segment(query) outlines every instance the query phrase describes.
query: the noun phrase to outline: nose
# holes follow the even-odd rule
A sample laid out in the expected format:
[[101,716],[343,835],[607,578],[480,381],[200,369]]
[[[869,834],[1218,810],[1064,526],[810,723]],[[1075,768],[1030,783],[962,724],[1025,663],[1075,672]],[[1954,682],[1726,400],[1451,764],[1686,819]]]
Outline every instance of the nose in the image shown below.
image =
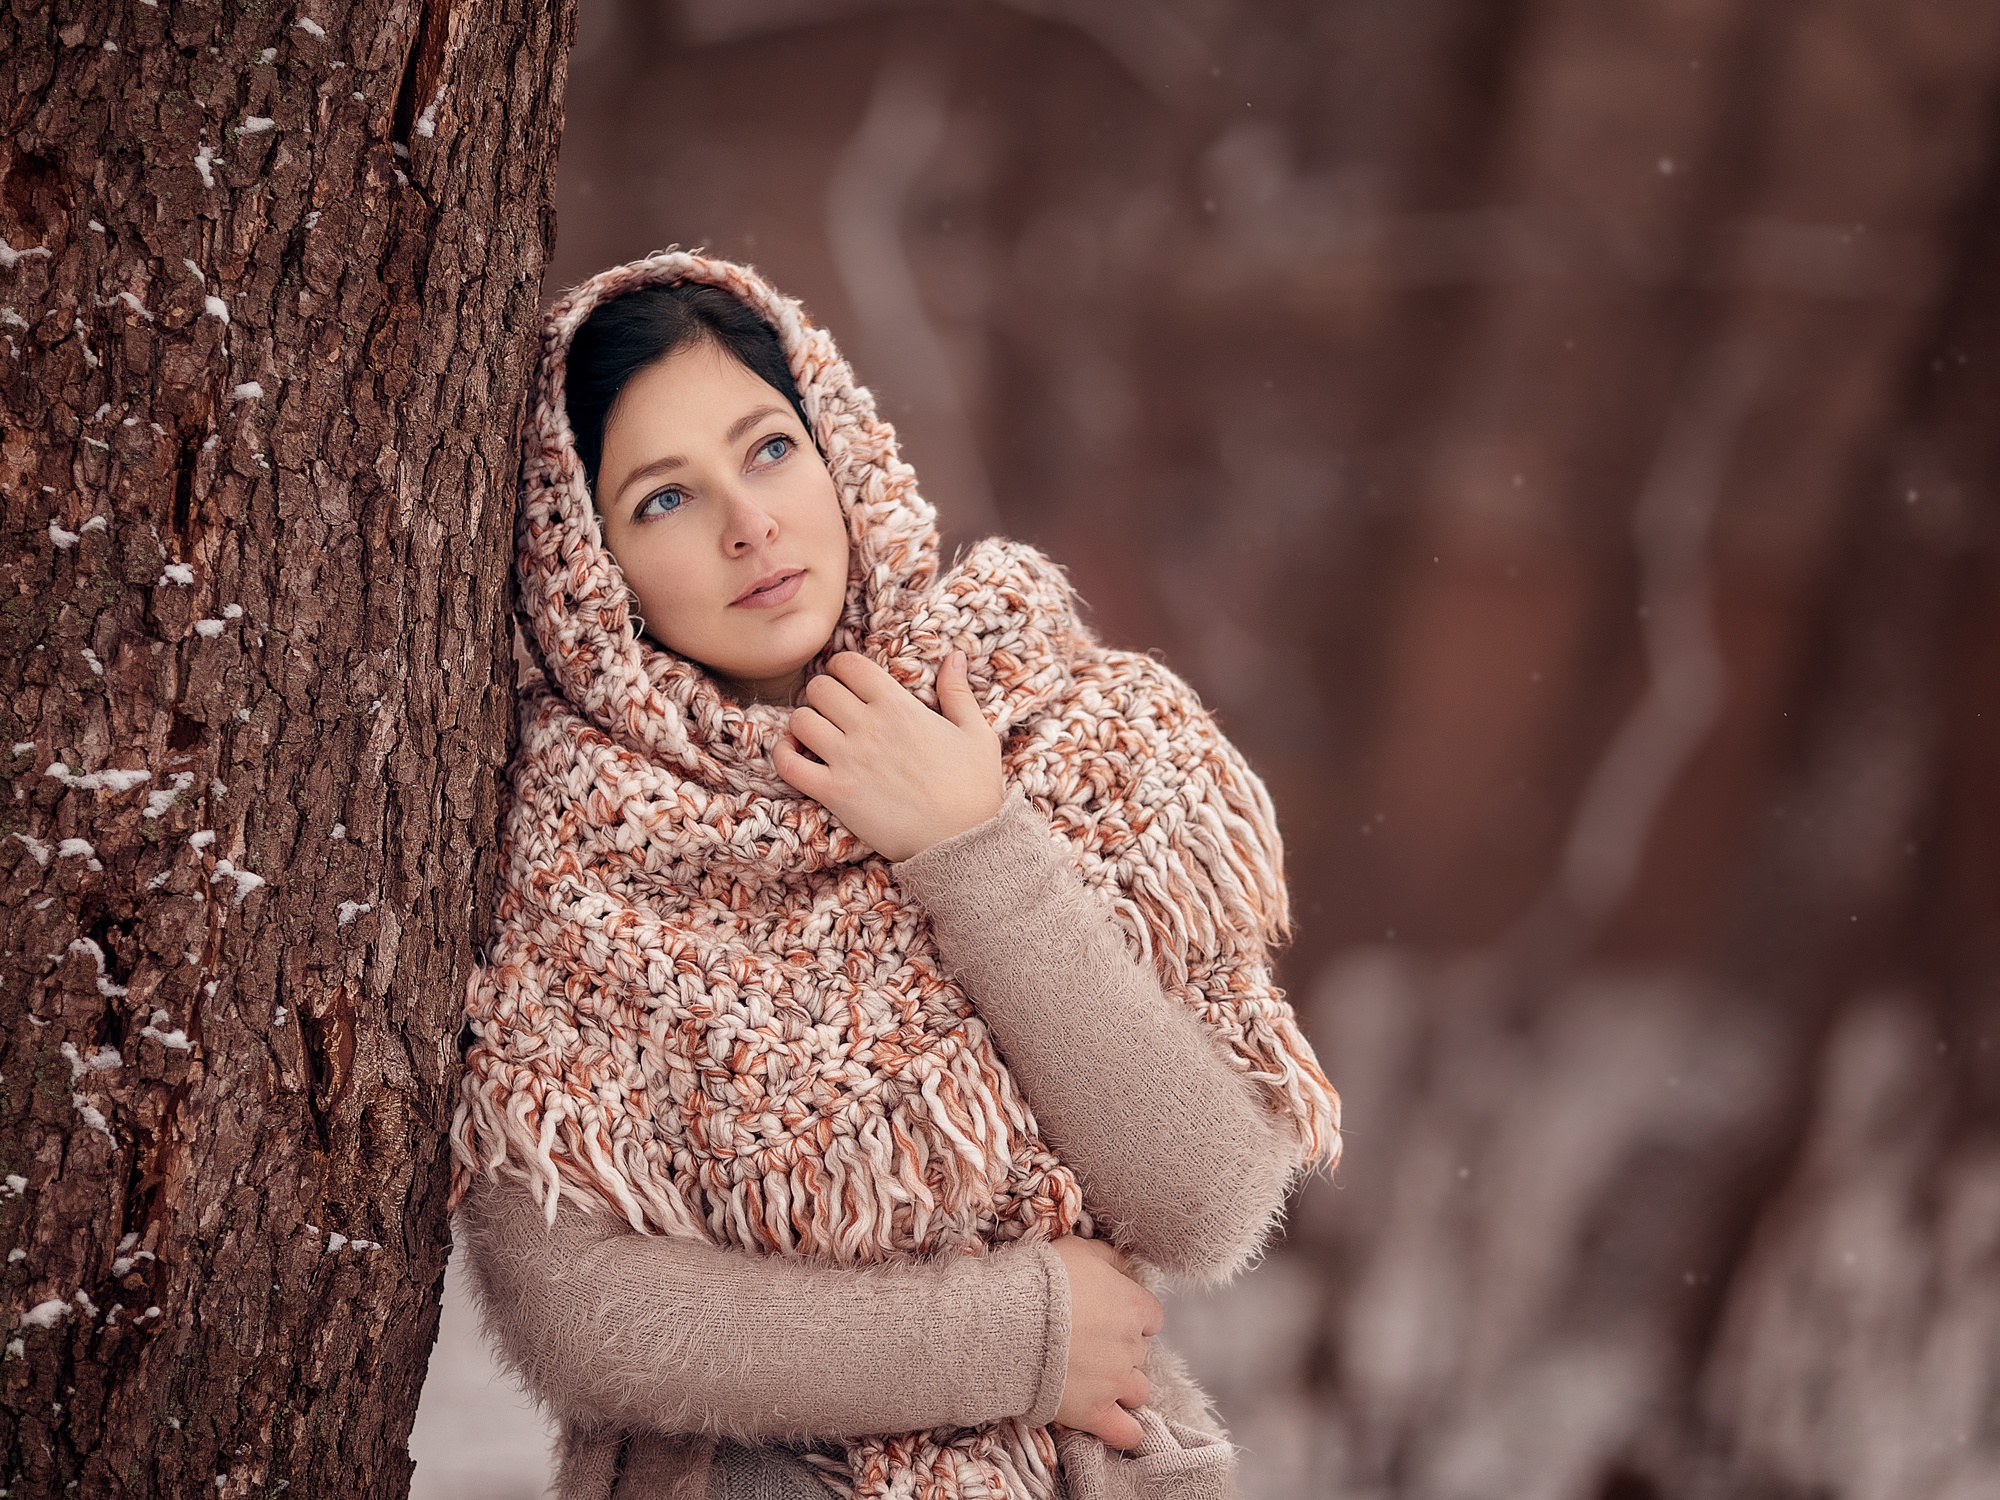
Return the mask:
[[775,540],[779,529],[776,519],[747,494],[738,489],[732,489],[727,500],[722,537],[725,552],[731,556],[741,556]]

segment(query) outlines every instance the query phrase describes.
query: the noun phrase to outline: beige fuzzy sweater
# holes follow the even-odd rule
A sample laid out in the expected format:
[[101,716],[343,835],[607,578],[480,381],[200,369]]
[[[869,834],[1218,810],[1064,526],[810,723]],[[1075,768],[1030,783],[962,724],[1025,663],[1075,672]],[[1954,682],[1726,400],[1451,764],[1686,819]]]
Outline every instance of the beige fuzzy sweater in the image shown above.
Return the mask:
[[[621,1220],[565,1203],[551,1226],[521,1187],[481,1180],[462,1205],[458,1226],[499,1352],[563,1422],[561,1500],[826,1500],[830,1493],[797,1455],[816,1438],[979,1424],[1015,1415],[1046,1423],[1061,1401],[1069,1334],[1069,1285],[1061,1257],[1040,1241],[924,1263],[845,1267],[637,1233]],[[896,880],[925,907],[939,954],[979,1008],[1050,1144],[1078,1176],[1101,1232],[1182,1282],[1218,1282],[1244,1266],[1269,1232],[1299,1160],[1295,1137],[1197,1018],[1168,997],[1020,792],[1012,790],[995,818],[894,866]],[[1230,1449],[1200,1393],[1166,1349],[1155,1346],[1147,1368],[1155,1389],[1140,1450],[1122,1454],[1081,1433],[1062,1433],[1063,1481],[1074,1500],[1221,1500],[1230,1494]]]

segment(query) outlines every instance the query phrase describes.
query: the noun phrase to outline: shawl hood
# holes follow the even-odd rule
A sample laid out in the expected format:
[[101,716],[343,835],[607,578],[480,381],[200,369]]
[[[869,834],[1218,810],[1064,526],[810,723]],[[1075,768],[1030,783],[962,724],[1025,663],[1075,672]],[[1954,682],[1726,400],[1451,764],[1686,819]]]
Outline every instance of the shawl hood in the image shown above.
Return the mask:
[[[1060,672],[1035,674],[997,668],[1006,680],[991,692],[995,666],[948,586],[938,592],[940,544],[934,509],[918,493],[913,469],[899,457],[895,434],[826,331],[812,325],[798,300],[781,294],[751,268],[672,249],[600,273],[564,293],[548,314],[525,433],[516,563],[521,621],[550,685],[599,731],[722,792],[800,799],[769,761],[790,710],[783,705],[731,702],[704,668],[640,633],[620,567],[605,543],[563,399],[568,353],[575,334],[601,303],[647,287],[694,280],[724,289],[762,316],[778,334],[816,442],[834,483],[849,538],[849,569],[843,614],[809,674],[842,649],[868,653],[933,708],[935,671],[952,648],[967,650],[970,679],[1000,733],[1060,686]],[[1086,642],[1067,580],[1052,562],[1032,548],[992,538],[975,546],[954,572],[1011,574],[1017,622],[1046,661],[1060,661]],[[856,852],[842,839],[842,858]]]

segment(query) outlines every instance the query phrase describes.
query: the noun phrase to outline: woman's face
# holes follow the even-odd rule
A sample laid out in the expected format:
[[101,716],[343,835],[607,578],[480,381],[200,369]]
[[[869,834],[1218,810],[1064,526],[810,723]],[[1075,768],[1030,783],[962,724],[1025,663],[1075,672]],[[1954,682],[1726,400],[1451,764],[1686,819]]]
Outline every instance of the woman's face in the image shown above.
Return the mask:
[[604,538],[638,600],[648,633],[664,646],[707,667],[737,700],[787,702],[807,663],[823,648],[839,619],[846,593],[848,540],[831,476],[788,401],[718,345],[704,339],[639,372],[626,385],[609,413],[595,496]]

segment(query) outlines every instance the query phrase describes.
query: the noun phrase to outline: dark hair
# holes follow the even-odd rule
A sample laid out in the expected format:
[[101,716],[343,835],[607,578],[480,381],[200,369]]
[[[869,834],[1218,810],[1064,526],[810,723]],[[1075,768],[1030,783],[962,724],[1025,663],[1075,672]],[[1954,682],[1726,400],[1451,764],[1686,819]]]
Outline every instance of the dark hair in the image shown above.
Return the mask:
[[777,332],[760,315],[724,289],[698,282],[679,282],[652,286],[613,298],[597,306],[572,338],[565,377],[565,402],[577,452],[594,495],[609,416],[620,393],[633,375],[684,348],[709,340],[788,400],[809,436],[813,433]]

